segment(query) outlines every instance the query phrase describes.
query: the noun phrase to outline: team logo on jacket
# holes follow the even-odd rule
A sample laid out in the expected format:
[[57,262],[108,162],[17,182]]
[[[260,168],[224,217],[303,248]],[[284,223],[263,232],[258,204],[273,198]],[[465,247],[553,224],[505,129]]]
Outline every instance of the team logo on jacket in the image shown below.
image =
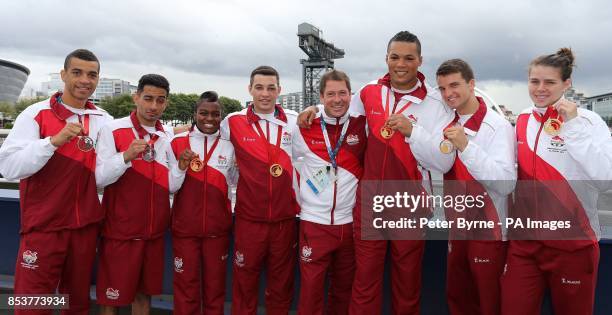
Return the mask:
[[235,262],[236,266],[240,267],[244,267],[244,256],[242,252],[236,251],[235,256]]
[[411,114],[407,116],[407,118],[412,124],[416,124],[418,120],[413,114]]
[[114,289],[109,287],[106,291],[106,297],[111,300],[117,300],[119,297],[120,296],[119,291],[118,289]]
[[179,257],[175,257],[174,260],[174,267],[175,272],[180,273],[181,273],[185,270],[181,269],[183,268],[183,259]]
[[560,153],[564,153],[567,149],[564,147],[565,145],[564,139],[557,135],[551,138],[549,148],[548,146],[548,151],[551,152]]
[[359,143],[359,136],[354,134],[351,134],[347,136],[346,141],[348,145],[355,145]]
[[281,140],[282,141],[282,145],[291,145],[292,141],[292,135],[289,133],[285,131],[286,132],[283,132]]
[[228,260],[226,259],[230,256],[227,254],[221,256],[221,261],[223,261]]
[[31,250],[27,250],[22,253],[23,262],[21,263],[22,267],[30,269],[34,269],[38,268],[38,265],[34,264],[37,260],[37,252],[29,251]]
[[228,162],[227,157],[220,155],[218,155],[217,160],[218,160],[217,165],[220,168],[227,168],[228,166]]
[[302,247],[301,256],[302,261],[307,262],[313,261],[312,260],[310,257],[312,253],[312,248],[306,245]]

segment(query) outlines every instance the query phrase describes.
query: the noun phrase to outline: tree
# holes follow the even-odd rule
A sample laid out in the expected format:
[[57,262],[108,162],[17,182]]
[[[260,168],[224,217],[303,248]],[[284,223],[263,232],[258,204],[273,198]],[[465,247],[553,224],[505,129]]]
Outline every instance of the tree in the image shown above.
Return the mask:
[[168,106],[161,119],[174,125],[179,124],[187,124],[191,122],[193,114],[193,108],[200,97],[196,94],[172,93],[169,95]]
[[223,96],[222,95],[219,99],[219,103],[222,105],[224,113],[224,117],[229,114],[233,112],[236,112],[242,110],[242,107],[240,101],[230,98]]
[[100,102],[100,107],[107,111],[109,114],[115,118],[119,118],[127,116],[134,110],[135,106],[132,99],[132,96],[128,94],[105,98]]
[[13,106],[10,103],[2,101],[1,103],[0,101],[0,113],[4,113],[4,116],[11,116],[13,115],[15,110]]
[[28,99],[23,99],[16,102],[14,109],[15,109],[14,114],[15,118],[16,117],[26,108],[31,105],[37,103],[46,99],[48,97],[38,97],[34,98]]

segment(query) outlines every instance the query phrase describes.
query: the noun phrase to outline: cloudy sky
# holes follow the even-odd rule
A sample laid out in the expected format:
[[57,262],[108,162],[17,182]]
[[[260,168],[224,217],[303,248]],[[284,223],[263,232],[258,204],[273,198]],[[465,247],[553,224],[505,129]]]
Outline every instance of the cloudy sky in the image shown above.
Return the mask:
[[248,100],[248,75],[253,68],[262,64],[272,65],[280,71],[283,92],[301,91],[301,66],[298,60],[307,56],[298,48],[297,25],[304,21],[320,27],[326,40],[345,50],[345,58],[336,61],[336,68],[346,71],[356,88],[386,73],[384,60],[387,41],[399,30],[408,30],[418,35],[423,45],[424,64],[421,70],[432,81],[436,67],[447,58],[463,58],[473,66],[477,77],[477,85],[501,104],[508,104],[515,112],[530,104],[526,89],[526,72],[529,61],[538,55],[555,52],[559,47],[568,46],[574,50],[577,59],[573,87],[589,96],[612,91],[612,20],[609,15],[612,5],[605,1],[577,1],[565,0],[543,1],[435,1],[366,1],[362,0],[260,1],[211,0],[191,1],[93,1],[60,1],[3,0],[0,12],[0,58],[20,63],[32,70],[25,87],[38,89],[49,73],[61,70],[65,55],[76,48],[87,48],[95,52],[101,60],[101,76],[127,80],[134,84],[143,73],[159,73],[168,77],[174,92],[197,93],[211,89],[242,101]]

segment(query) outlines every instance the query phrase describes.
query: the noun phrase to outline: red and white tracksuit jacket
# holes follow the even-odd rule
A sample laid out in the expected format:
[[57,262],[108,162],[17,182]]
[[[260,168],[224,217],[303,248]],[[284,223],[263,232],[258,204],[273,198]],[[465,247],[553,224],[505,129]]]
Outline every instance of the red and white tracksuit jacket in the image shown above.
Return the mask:
[[[178,185],[169,174],[172,165],[177,162],[171,150],[170,139],[160,122],[156,123],[154,137],[158,139],[152,144],[156,152],[154,161],[148,162],[142,159],[142,154],[132,161],[125,163],[122,154],[127,150],[134,139],[143,138],[148,142],[152,141],[151,137],[138,122],[135,111],[129,116],[115,120],[106,125],[100,132],[97,145],[98,154],[96,172],[96,180],[98,187],[104,187],[104,194],[102,204],[106,211],[106,218],[102,233],[104,237],[113,239],[124,240],[140,239],[149,240],[163,236],[170,224],[170,210],[169,193],[178,190]],[[139,131],[144,136],[139,136]]]
[[[463,152],[457,150],[453,168],[444,175],[445,195],[484,196],[484,207],[468,208],[459,213],[452,209],[446,209],[447,219],[451,220],[460,217],[470,220],[485,220],[504,224],[508,209],[509,195],[512,191],[516,182],[515,153],[516,140],[513,128],[507,120],[487,107],[482,98],[477,98],[480,104],[478,110],[468,117],[460,117],[458,122],[463,126],[469,141]],[[500,299],[501,291],[499,278],[503,271],[506,255],[506,234],[506,229],[496,224],[494,229],[474,232],[457,231],[452,237],[462,235],[466,240],[449,239],[447,263],[447,285],[446,290],[448,306],[451,314],[499,314],[501,305]]]
[[593,310],[599,255],[598,241],[600,237],[597,204],[599,192],[612,189],[612,150],[610,132],[604,121],[595,113],[578,107],[578,117],[562,123],[559,136],[548,135],[544,130],[544,124],[549,117],[558,118],[558,113],[551,108],[543,109],[533,107],[525,110],[518,116],[516,126],[518,173],[515,202],[510,215],[514,217],[541,220],[571,220],[571,228],[554,231],[538,229],[525,237],[526,230],[509,230],[510,242],[506,267],[502,279],[502,314],[539,314],[541,302],[546,288],[550,288],[555,314],[591,314]]
[[[346,113],[342,118],[327,117],[321,105],[319,111],[310,129],[301,128],[295,134],[293,144],[293,159],[303,158],[298,171],[300,175],[299,182],[300,216],[301,220],[327,225],[339,225],[353,222],[352,214],[358,182],[363,172],[362,162],[366,146],[366,120],[364,116]],[[338,169],[335,182],[317,195],[306,182],[316,170],[332,166],[324,140],[320,123],[320,119],[325,119],[331,145],[335,147],[343,125],[349,120],[349,126],[337,157]]]
[[480,104],[478,110],[465,121],[459,117],[459,122],[463,126],[469,141],[463,152],[458,150],[454,153],[456,157],[453,166],[450,171],[444,174],[445,186],[451,193],[475,196],[484,196],[485,205],[481,208],[467,209],[462,212],[458,212],[453,209],[445,209],[448,220],[460,217],[470,220],[488,220],[505,224],[498,225],[491,231],[483,231],[482,235],[470,234],[466,239],[483,240],[506,240],[505,220],[508,212],[508,196],[514,189],[516,180],[515,153],[516,142],[513,128],[507,120],[488,108],[482,99],[478,98]]
[[[597,114],[582,108],[578,108],[578,117],[563,123],[560,135],[552,136],[543,131],[543,126],[549,115],[557,116],[556,111],[549,110],[545,113],[539,113],[538,109],[530,108],[518,115],[516,127],[518,170],[517,194],[521,197],[514,209],[516,215],[521,216],[523,210],[533,212],[550,208],[554,211],[545,211],[562,220],[573,220],[569,237],[561,242],[541,240],[551,246],[566,250],[573,250],[597,242],[600,237],[597,203],[599,192],[612,188],[612,146],[610,146],[610,133],[604,121]],[[525,190],[525,183],[539,182],[537,196]],[[554,234],[556,240],[563,238],[566,234]],[[533,219],[538,219],[528,213],[523,213]],[[514,239],[524,239],[518,235]],[[540,219],[546,219],[546,213]]]
[[27,107],[17,118],[14,126],[0,149],[0,172],[7,180],[20,179],[20,190],[21,234],[33,231],[56,231],[66,229],[75,229],[103,220],[104,213],[99,201],[95,183],[96,151],[83,152],[77,148],[77,137],[58,148],[50,144],[50,138],[61,130],[68,122],[79,123],[78,116],[89,115],[89,136],[95,140],[99,129],[113,119],[108,113],[87,101],[84,111],[78,111],[62,104],[55,99],[62,94],[58,93],[48,99]]
[[[382,183],[386,180],[407,181],[421,181],[430,170],[445,173],[452,167],[454,156],[440,153],[439,144],[443,139],[442,130],[454,119],[454,112],[443,103],[439,92],[428,86],[423,75],[418,73],[418,82],[412,91],[397,91],[391,87],[389,74],[364,86],[353,97],[349,110],[366,116],[368,128],[368,138],[364,164],[364,173],[359,185],[354,216],[355,253],[357,265],[352,293],[350,314],[376,314],[381,311],[382,297],[382,278],[388,241],[362,241],[362,233],[378,233],[367,226],[362,226],[362,216],[367,219],[372,213],[371,200],[361,200],[362,188],[366,188],[372,192],[372,182],[376,181]],[[395,312],[419,313],[419,305],[422,256],[424,251],[424,241],[390,241],[392,256],[392,274],[396,275],[392,280],[392,306]],[[405,139],[398,131],[389,140],[382,138],[380,130],[385,124],[385,106],[388,102],[390,115],[397,102],[397,112],[409,102],[413,102],[401,113],[413,122],[413,130],[411,136]],[[413,182],[415,193],[426,190],[423,186]],[[430,209],[419,209],[415,215],[428,215]],[[421,237],[422,232],[417,230],[414,237]]]
[[[237,185],[235,210],[236,216],[253,221],[274,222],[294,218],[299,210],[294,191],[293,167],[291,161],[292,139],[297,128],[296,123],[297,114],[289,110],[284,110],[277,105],[277,117],[272,114],[265,115],[254,113],[251,105],[241,111],[229,115],[221,122],[221,138],[229,140],[234,146],[237,165],[240,170],[240,174]],[[275,178],[269,172],[267,144],[273,151],[279,137],[280,144],[276,162],[282,166],[283,172],[279,177]],[[255,127],[255,123],[259,124],[268,140],[261,139]]]
[[219,137],[221,133],[205,134],[196,128],[192,128],[191,132],[186,132],[176,135],[171,144],[174,155],[177,161],[182,152],[188,148],[199,155],[199,159],[203,162],[206,156],[211,155],[204,169],[198,172],[193,171],[189,166],[186,171],[179,170],[176,163],[172,176],[176,176],[176,185],[182,187],[174,194],[172,221],[172,234],[182,237],[203,237],[225,235],[230,232],[232,220],[232,214],[229,187],[228,183],[235,172],[234,163],[234,151],[232,143]]

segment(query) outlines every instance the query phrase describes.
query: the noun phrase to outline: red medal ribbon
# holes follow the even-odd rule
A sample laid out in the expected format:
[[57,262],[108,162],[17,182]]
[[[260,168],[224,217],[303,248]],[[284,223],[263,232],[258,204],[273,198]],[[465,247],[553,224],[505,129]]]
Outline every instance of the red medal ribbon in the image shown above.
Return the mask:
[[265,136],[261,127],[258,121],[254,122],[259,136],[261,140],[265,142],[268,154],[268,161],[269,167],[278,162],[278,156],[280,152],[280,147],[282,132],[282,126],[278,125],[276,144],[271,151],[271,145],[269,142],[269,123],[266,119],[266,129],[268,137]]

